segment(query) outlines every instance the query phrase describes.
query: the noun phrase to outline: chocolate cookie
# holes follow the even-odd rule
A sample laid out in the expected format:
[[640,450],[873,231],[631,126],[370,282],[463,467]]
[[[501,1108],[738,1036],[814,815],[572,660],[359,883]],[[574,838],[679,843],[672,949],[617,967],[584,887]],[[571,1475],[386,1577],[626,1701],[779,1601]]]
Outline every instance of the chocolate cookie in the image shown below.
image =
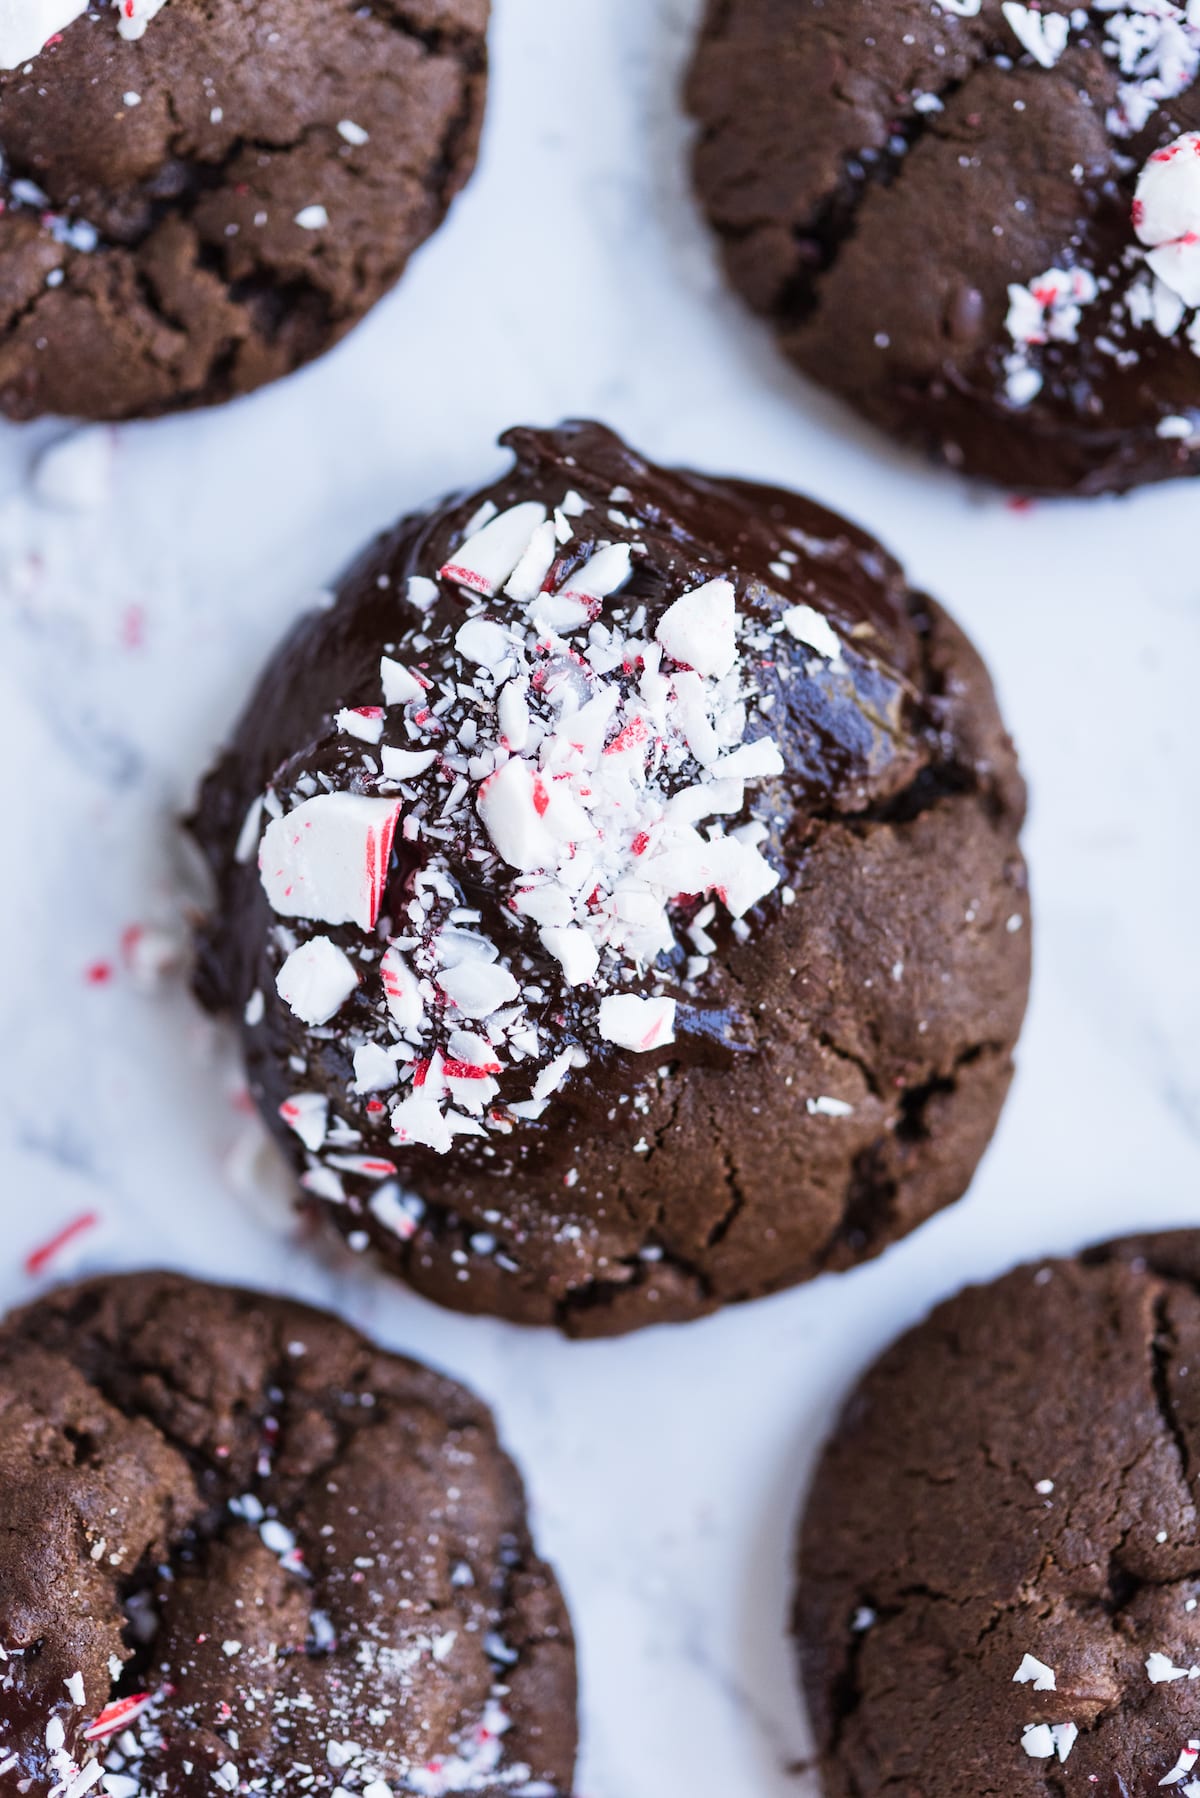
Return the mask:
[[988,1792],[1023,1798],[1069,1793],[1128,1798],[1170,1790],[1199,1794],[1200,1541],[1195,1485],[1200,1466],[1200,1233],[1182,1232],[1109,1244],[1073,1260],[1030,1266],[952,1299],[884,1354],[853,1395],[817,1473],[802,1531],[796,1628],[827,1798],[888,1791],[938,1798]]
[[955,466],[1026,490],[1093,493],[1200,471],[1200,12],[1185,0],[1110,0],[1088,7],[1046,0],[710,0],[687,91],[701,131],[694,162],[699,195],[722,240],[731,279],[772,324],[794,363],[882,426]]
[[214,1793],[324,1793],[365,1798],[458,1793],[554,1798],[570,1792],[576,1738],[574,1646],[561,1594],[529,1541],[521,1485],[483,1406],[452,1382],[377,1348],[337,1319],[289,1301],[199,1284],[176,1275],[144,1274],[67,1287],[0,1325],[0,1781],[3,1791],[77,1798],[97,1788],[109,1798],[211,1798]]
[[[85,0],[39,0],[31,9],[0,7],[0,262],[0,408],[17,420],[49,412],[121,420],[226,400],[289,372],[337,342],[395,283],[412,252],[433,232],[474,166],[485,94],[488,0],[338,0],[129,0],[86,7]],[[31,47],[59,31],[37,57]]]
[[490,488],[404,521],[349,572],[331,609],[305,618],[269,666],[223,758],[204,786],[193,828],[216,877],[218,899],[200,946],[201,997],[241,1020],[251,1089],[317,1205],[361,1248],[371,1242],[414,1286],[444,1303],[592,1334],[694,1315],[870,1256],[962,1193],[990,1136],[1008,1086],[1029,974],[1025,874],[1017,843],[1025,792],[982,665],[956,628],[866,535],[794,494],[651,467],[598,425],[508,433],[516,466]]

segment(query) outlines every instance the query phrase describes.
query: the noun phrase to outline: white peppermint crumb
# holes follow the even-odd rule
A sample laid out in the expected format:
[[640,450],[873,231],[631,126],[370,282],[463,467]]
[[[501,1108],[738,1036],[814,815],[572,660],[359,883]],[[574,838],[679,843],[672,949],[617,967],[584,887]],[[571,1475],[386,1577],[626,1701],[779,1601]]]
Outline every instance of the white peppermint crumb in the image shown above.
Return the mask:
[[1013,1677],[1013,1683],[1031,1684],[1036,1691],[1048,1691],[1056,1689],[1056,1676],[1054,1670],[1027,1652]]
[[329,224],[329,218],[325,207],[317,202],[305,207],[295,215],[295,223],[304,230],[313,231],[322,229]]
[[791,636],[814,650],[825,659],[834,662],[841,660],[841,643],[829,620],[808,604],[798,604],[783,614],[783,624]]
[[1059,1762],[1062,1764],[1066,1762],[1073,1748],[1079,1733],[1078,1726],[1073,1722],[1069,1721],[1063,1724],[1051,1725],[1051,1732]]
[[827,1095],[806,1099],[806,1107],[809,1115],[818,1115],[834,1118],[843,1118],[853,1114],[854,1107],[847,1102]]
[[1022,1734],[1020,1746],[1030,1758],[1045,1759],[1053,1757],[1055,1750],[1054,1738],[1050,1726],[1046,1724],[1027,1725]]
[[1153,1652],[1146,1658],[1145,1665],[1148,1678],[1152,1684],[1171,1683],[1179,1680],[1200,1678],[1200,1666],[1193,1665],[1189,1668],[1182,1668],[1174,1665],[1168,1656],[1160,1652]]
[[337,130],[340,136],[348,143],[357,147],[365,145],[369,140],[369,133],[360,125],[349,119],[344,119],[338,122]]
[[1067,18],[1056,14],[1040,14],[1015,0],[1004,0],[1001,10],[1007,22],[1024,49],[1044,68],[1053,68],[1066,48],[1069,39],[1070,25]]
[[1047,1496],[1053,1492],[1055,1488],[1055,1482],[1050,1479],[1043,1479],[1036,1482],[1035,1489],[1040,1495]]

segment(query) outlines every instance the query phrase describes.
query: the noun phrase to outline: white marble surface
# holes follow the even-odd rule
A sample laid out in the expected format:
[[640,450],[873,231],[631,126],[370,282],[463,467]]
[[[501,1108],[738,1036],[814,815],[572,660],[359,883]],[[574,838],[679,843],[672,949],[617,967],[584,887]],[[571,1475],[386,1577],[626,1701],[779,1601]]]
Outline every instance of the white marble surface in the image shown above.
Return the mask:
[[[61,425],[0,434],[0,732],[4,785],[0,1016],[0,1302],[29,1295],[25,1255],[81,1211],[103,1219],[53,1271],[162,1264],[286,1289],[328,1304],[482,1389],[528,1474],[541,1540],[560,1567],[580,1631],[584,1714],[583,1798],[777,1798],[805,1792],[805,1735],[784,1635],[791,1533],[806,1469],[850,1382],[884,1341],[965,1279],[1125,1228],[1200,1220],[1200,1100],[1196,716],[1200,615],[1195,493],[1179,486],[1122,502],[1015,509],[893,453],[792,377],[717,280],[709,244],[688,197],[677,86],[696,0],[496,0],[493,100],[480,176],[398,293],[340,351],[300,377],[226,411],[107,434],[77,448],[102,481],[89,506],[55,509],[33,471]],[[121,933],[134,922],[179,933],[179,857],[171,823],[269,647],[309,592],[400,509],[497,468],[493,437],[509,421],[600,414],[650,453],[802,485],[876,529],[957,613],[990,657],[1031,783],[1038,970],[1018,1081],[999,1136],[967,1200],[874,1266],[693,1327],[588,1347],[439,1313],[341,1257],[319,1261],[294,1240],[223,1039],[193,1009],[178,973],[142,987],[122,961]]]

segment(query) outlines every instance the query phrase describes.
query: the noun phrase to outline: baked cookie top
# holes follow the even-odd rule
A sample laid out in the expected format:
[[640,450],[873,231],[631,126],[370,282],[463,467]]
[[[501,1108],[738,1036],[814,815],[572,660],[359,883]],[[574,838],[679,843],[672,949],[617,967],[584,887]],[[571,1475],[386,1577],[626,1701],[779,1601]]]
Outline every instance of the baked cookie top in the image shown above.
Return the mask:
[[1023,1798],[1075,1793],[1117,1798],[1199,1791],[1200,1545],[1195,1482],[1200,1462],[1200,1233],[1182,1232],[1115,1243],[1075,1259],[1033,1265],[951,1299],[886,1353],[852,1395],[815,1478],[803,1527],[795,1628],[828,1798],[892,1789],[940,1798],[987,1791]]
[[917,441],[954,465],[1027,489],[1092,492],[1195,471],[1200,464],[1200,18],[1194,0],[1107,0],[1092,6],[988,0],[711,0],[690,77],[689,102],[702,127],[694,161],[699,194],[722,239],[732,279],[772,322],[796,364],[890,430]]
[[[0,98],[0,408],[18,420],[48,412],[115,420],[226,400],[287,373],[332,345],[389,290],[414,250],[435,228],[474,166],[485,91],[488,0],[380,0],[372,5],[330,4],[322,0],[122,0],[85,9],[74,0],[21,1],[0,13]],[[50,32],[50,44],[36,56],[25,46]]]
[[307,1793],[377,1798],[468,1792],[566,1798],[576,1747],[572,1630],[552,1575],[530,1546],[521,1485],[483,1406],[457,1385],[373,1345],[335,1318],[285,1300],[205,1285],[171,1274],[142,1274],[65,1288],[3,1322],[0,1343],[0,1791],[58,1798]]

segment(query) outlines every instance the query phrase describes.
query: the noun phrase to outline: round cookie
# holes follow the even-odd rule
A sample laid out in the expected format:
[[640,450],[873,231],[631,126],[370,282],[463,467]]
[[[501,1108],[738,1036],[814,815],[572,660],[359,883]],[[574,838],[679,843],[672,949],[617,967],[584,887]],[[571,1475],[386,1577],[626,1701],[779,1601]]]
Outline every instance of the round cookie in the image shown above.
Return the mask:
[[997,1791],[1010,1798],[1093,1793],[1099,1798],[1144,1798],[1162,1789],[1200,1793],[1196,1679],[1200,1674],[1200,1527],[1195,1500],[1200,1453],[1200,1233],[1180,1232],[1113,1243],[1072,1260],[1030,1266],[949,1300],[883,1355],[852,1396],[816,1474],[803,1526],[795,1623],[826,1798],[888,1790],[936,1798]]
[[[51,412],[113,421],[228,400],[298,368],[336,342],[388,291],[417,247],[435,230],[475,163],[486,85],[488,0],[384,0],[369,6],[298,0],[134,0],[84,7],[83,0],[39,0],[32,14],[0,8],[0,64],[17,64],[0,74],[0,409],[16,420]],[[28,48],[49,29],[59,32],[37,57]]]
[[1200,14],[1184,0],[1113,0],[1088,8],[1051,0],[1033,6],[996,0],[710,0],[686,91],[700,130],[694,165],[698,194],[719,235],[732,282],[773,325],[789,358],[886,430],[969,472],[1031,491],[1094,493],[1200,471],[1200,137]]
[[142,1273],[64,1288],[0,1324],[0,1491],[0,1768],[6,1792],[209,1798],[216,1792],[347,1794],[376,1798],[468,1792],[562,1798],[570,1791],[576,1740],[574,1652],[569,1618],[552,1575],[530,1544],[521,1485],[483,1406],[456,1384],[376,1347],[335,1318],[286,1300]]
[[1026,881],[1017,841],[1025,795],[984,669],[959,631],[862,532],[792,493],[654,468],[596,424],[508,433],[516,464],[491,487],[403,521],[348,573],[331,608],[304,619],[275,657],[202,794],[193,828],[216,877],[217,900],[201,940],[200,995],[240,1020],[251,1090],[318,1205],[358,1248],[373,1243],[397,1272],[439,1302],[592,1335],[698,1314],[870,1256],[963,1193],[1006,1095],[1029,976]]

